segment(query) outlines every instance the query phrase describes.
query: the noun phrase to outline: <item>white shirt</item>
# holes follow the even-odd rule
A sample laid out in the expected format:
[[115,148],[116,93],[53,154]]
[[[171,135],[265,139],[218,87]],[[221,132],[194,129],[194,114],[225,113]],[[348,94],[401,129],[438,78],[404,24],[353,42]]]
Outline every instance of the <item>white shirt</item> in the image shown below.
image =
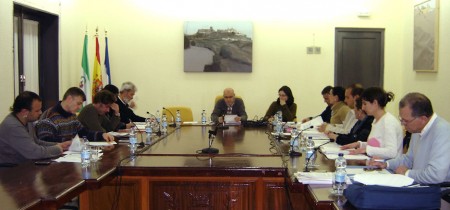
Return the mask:
[[347,114],[343,122],[343,124],[329,124],[327,125],[325,130],[340,134],[346,134],[350,133],[351,130],[358,120],[356,119],[354,110],[352,108]]

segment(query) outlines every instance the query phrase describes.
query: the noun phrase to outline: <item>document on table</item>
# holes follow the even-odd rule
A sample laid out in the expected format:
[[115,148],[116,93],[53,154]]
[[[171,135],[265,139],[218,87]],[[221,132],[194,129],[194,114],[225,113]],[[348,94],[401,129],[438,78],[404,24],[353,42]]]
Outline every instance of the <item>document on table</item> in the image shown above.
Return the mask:
[[[65,151],[62,156],[54,160],[54,161],[59,162],[70,162],[81,163],[81,156],[80,152],[66,151]],[[99,153],[99,157],[100,157],[104,154],[100,152]]]
[[317,127],[323,124],[324,123],[321,116],[316,116],[318,117],[315,117],[311,120],[307,122],[303,123],[300,125],[300,129],[303,130],[311,127],[312,125],[314,129],[316,127]]
[[370,173],[365,173],[361,174],[356,174],[354,177],[354,181],[356,181],[366,185],[377,185],[393,187],[401,187],[411,185],[414,181],[413,179],[404,175],[398,174],[390,174]]
[[[304,184],[332,184],[332,178],[334,174],[333,172],[296,172],[298,173],[294,173],[298,181]],[[351,184],[351,182],[349,178],[347,176],[346,180],[347,184]]]
[[240,125],[240,121],[238,122],[235,121],[235,118],[239,116],[236,115],[225,115],[224,117],[224,121],[226,125]]

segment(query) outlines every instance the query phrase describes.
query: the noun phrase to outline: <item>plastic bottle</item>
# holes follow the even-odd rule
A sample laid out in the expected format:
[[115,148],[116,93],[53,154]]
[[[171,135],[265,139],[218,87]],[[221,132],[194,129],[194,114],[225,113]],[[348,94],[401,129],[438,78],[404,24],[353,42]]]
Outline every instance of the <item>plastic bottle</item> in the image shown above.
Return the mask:
[[130,128],[129,139],[129,141],[130,153],[133,158],[136,152],[137,147],[136,143],[137,145],[137,140],[135,127],[131,127],[133,128]]
[[150,120],[149,119],[146,123],[145,132],[146,130],[146,137],[145,144],[147,144],[147,145],[151,144],[152,129],[152,125]]
[[314,141],[312,139],[308,139],[307,143],[306,144],[306,154],[305,158],[306,167],[309,168],[314,168],[315,164],[316,155],[315,152],[315,148]]
[[90,165],[91,153],[90,149],[89,142],[86,137],[83,137],[83,140],[81,148],[81,166],[84,168],[89,166]]
[[167,133],[167,118],[165,114],[162,115],[161,126],[161,131],[163,134]]
[[282,115],[282,111],[280,111],[282,110],[278,111],[278,120],[279,122],[283,122],[283,121],[282,117],[283,119]]
[[157,122],[160,123],[161,123],[161,117],[160,112],[161,111],[157,110],[155,115],[156,119]]
[[339,153],[338,157],[335,161],[335,164],[336,170],[333,177],[333,190],[335,195],[342,195],[344,190],[346,187],[346,178],[347,174],[346,169],[347,164],[345,159],[343,153]]
[[295,126],[293,129],[292,127],[291,134],[291,138],[290,143],[291,147],[293,147],[292,151],[298,152],[299,150],[299,144],[297,129]]
[[181,115],[179,110],[177,110],[176,113],[176,120],[175,118],[176,124],[176,128],[180,128],[181,126]]
[[206,112],[204,109],[201,114],[201,123],[204,125],[206,125],[207,121]]
[[274,132],[275,130],[276,132],[275,127],[277,124],[279,118],[278,117],[278,112],[276,112],[273,118],[272,124],[274,127]]

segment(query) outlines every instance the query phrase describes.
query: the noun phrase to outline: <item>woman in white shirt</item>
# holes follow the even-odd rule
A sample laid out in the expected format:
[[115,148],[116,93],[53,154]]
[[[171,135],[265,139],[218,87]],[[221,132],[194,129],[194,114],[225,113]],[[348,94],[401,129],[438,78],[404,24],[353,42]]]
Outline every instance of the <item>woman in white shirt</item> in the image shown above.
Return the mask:
[[371,131],[366,142],[356,142],[342,146],[341,149],[345,149],[356,148],[349,154],[360,154],[365,153],[369,156],[374,156],[385,159],[392,159],[402,154],[402,147],[403,131],[399,120],[390,113],[385,111],[386,104],[394,99],[394,94],[391,92],[385,92],[382,88],[376,87],[372,87],[365,90],[361,96],[363,103],[362,109],[369,115],[374,117],[374,122],[373,120]]

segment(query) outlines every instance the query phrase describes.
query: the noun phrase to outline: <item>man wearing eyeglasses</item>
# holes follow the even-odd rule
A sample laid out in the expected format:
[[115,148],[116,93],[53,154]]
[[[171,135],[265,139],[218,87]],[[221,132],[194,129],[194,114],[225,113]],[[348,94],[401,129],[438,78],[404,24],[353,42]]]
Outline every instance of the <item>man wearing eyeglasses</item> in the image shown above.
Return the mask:
[[383,163],[371,161],[370,165],[391,169],[396,173],[405,175],[414,179],[416,182],[424,184],[436,184],[450,181],[450,124],[444,119],[438,116],[433,111],[432,105],[429,99],[424,95],[420,93],[408,93],[399,103],[399,118],[402,124],[408,132],[412,133],[410,145],[407,153]]
[[223,99],[221,99],[216,103],[213,111],[211,115],[211,120],[216,123],[223,123],[224,121],[224,116],[227,115],[235,115],[237,116],[233,118],[235,122],[239,122],[242,120],[247,120],[247,112],[246,114],[244,103],[242,99],[238,98],[235,97],[234,89],[230,88],[226,88],[223,92]]

